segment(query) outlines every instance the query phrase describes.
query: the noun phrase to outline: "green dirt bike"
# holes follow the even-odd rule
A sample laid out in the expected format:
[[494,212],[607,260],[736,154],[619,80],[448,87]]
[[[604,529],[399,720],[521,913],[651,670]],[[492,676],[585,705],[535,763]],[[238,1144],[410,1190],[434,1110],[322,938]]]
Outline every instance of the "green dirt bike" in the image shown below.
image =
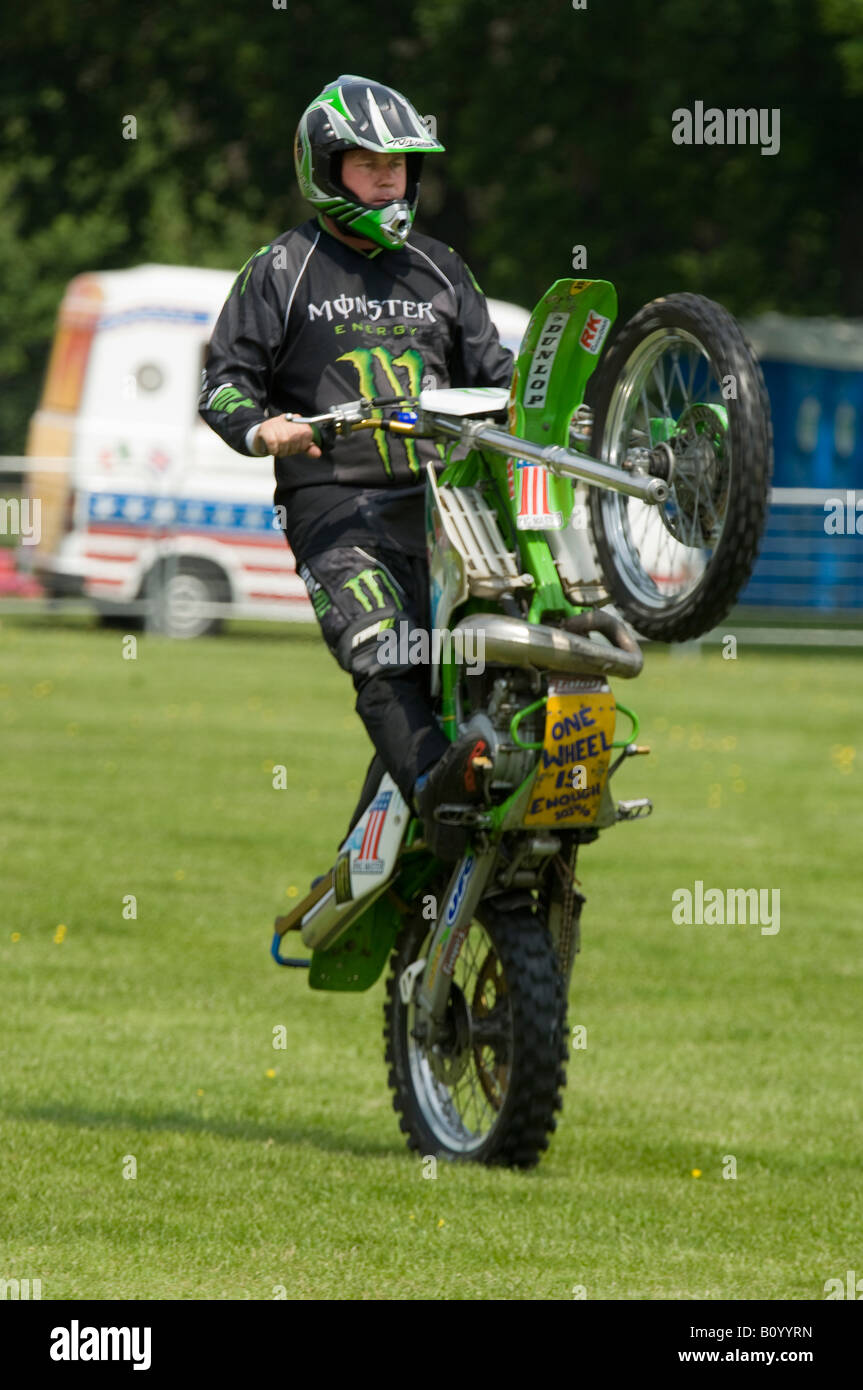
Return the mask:
[[[312,989],[369,989],[389,961],[384,1030],[390,1085],[409,1147],[423,1154],[530,1168],[546,1148],[562,1102],[568,1037],[566,1009],[583,903],[575,875],[578,850],[616,822],[640,819],[653,809],[647,797],[613,801],[609,782],[628,759],[641,753],[636,715],[613,695],[608,682],[638,676],[643,658],[636,636],[673,643],[702,635],[725,617],[751,573],[765,519],[772,462],[772,431],[762,373],[733,317],[700,295],[677,294],[649,303],[624,327],[602,358],[589,409],[583,395],[616,315],[616,292],[606,280],[556,281],[533,312],[518,354],[511,389],[424,390],[417,398],[354,401],[310,421],[319,441],[365,427],[434,439],[445,456],[443,472],[427,466],[427,529],[431,587],[429,661],[441,727],[452,740],[473,731],[489,748],[477,765],[481,804],[438,806],[437,820],[468,828],[468,849],[454,867],[434,857],[424,842],[422,824],[381,765],[374,766],[336,863],[289,915],[277,919],[271,952],[279,964],[308,967]],[[285,935],[297,929],[312,959],[282,956]],[[618,712],[630,727],[616,738]]]

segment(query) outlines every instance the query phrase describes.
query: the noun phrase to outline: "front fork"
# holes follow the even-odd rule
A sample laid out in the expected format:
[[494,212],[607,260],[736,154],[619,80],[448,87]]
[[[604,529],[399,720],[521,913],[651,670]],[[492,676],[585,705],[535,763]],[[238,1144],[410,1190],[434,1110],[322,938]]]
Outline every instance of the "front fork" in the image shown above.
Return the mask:
[[522,825],[535,777],[533,767],[516,791],[503,803],[479,818],[474,844],[456,865],[446,889],[443,908],[438,917],[421,975],[416,962],[404,971],[400,980],[401,999],[406,1008],[412,1000],[416,1003],[417,1018],[415,1030],[428,1048],[445,1034],[446,1026],[446,1011],[456,963],[479,904],[484,896],[500,850],[499,832]]
[[455,866],[444,896],[443,903],[425,958],[410,965],[401,975],[399,985],[401,1000],[405,1007],[413,1000],[417,1011],[416,1029],[426,1047],[432,1046],[445,1032],[447,1006],[457,960],[494,867],[498,846],[494,844],[480,851],[470,849]]

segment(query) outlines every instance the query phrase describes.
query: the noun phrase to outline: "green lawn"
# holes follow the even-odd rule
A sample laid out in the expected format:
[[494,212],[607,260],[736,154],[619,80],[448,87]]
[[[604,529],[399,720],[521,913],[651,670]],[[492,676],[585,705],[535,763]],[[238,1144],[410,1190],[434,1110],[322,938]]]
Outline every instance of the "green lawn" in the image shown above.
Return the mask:
[[[614,779],[618,796],[651,795],[657,808],[649,822],[609,830],[579,861],[587,903],[569,1017],[587,1028],[587,1047],[572,1054],[564,1113],[548,1154],[530,1174],[440,1164],[433,1180],[404,1146],[390,1102],[382,1053],[382,982],[364,996],[312,993],[302,973],[276,970],[268,955],[272,918],[330,864],[370,754],[349,686],[312,627],[233,629],[223,638],[186,644],[139,638],[136,660],[122,659],[122,635],[68,621],[6,619],[0,626],[0,725],[4,751],[0,960],[2,1039],[0,1278],[41,1278],[43,1299],[332,1298],[570,1299],[577,1285],[592,1299],[824,1298],[824,1281],[863,1269],[863,1180],[860,1162],[861,969],[860,756],[853,757],[862,680],[860,657],[752,652],[741,637],[737,658],[649,650],[644,677],[617,692],[637,708],[654,756],[635,760]],[[675,925],[671,894],[699,880],[707,887],[779,889],[782,927]],[[288,791],[272,789],[275,764],[288,766]],[[287,1027],[287,1052],[271,1046],[276,1026]]]

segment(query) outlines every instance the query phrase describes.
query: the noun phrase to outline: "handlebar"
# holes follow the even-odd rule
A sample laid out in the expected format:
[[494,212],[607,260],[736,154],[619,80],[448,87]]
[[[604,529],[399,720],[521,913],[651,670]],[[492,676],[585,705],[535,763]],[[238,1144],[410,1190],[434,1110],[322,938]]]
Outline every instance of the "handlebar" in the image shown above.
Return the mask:
[[[328,413],[311,417],[288,416],[292,423],[310,425],[314,443],[321,448],[331,448],[337,437],[365,429],[381,430],[403,436],[441,438],[481,447],[491,453],[545,465],[553,474],[576,479],[636,498],[650,505],[662,504],[669,495],[668,483],[661,477],[642,476],[559,445],[540,445],[506,432],[491,421],[475,417],[428,412],[421,409],[417,397],[378,397],[349,402],[335,407]],[[387,418],[371,413],[386,406],[401,407]]]

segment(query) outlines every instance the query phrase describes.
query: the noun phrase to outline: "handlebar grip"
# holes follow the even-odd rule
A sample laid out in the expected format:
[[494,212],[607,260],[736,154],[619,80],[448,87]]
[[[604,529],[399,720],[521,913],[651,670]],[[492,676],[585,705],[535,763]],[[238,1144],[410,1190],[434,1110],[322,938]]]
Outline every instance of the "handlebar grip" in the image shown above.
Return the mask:
[[290,423],[298,425],[309,425],[312,436],[312,443],[323,450],[332,448],[336,438],[336,430],[334,422],[326,420],[319,422],[286,411],[284,418]]
[[335,443],[336,435],[335,426],[333,422],[326,422],[322,424],[313,424],[311,427],[313,443],[323,450],[331,449]]

